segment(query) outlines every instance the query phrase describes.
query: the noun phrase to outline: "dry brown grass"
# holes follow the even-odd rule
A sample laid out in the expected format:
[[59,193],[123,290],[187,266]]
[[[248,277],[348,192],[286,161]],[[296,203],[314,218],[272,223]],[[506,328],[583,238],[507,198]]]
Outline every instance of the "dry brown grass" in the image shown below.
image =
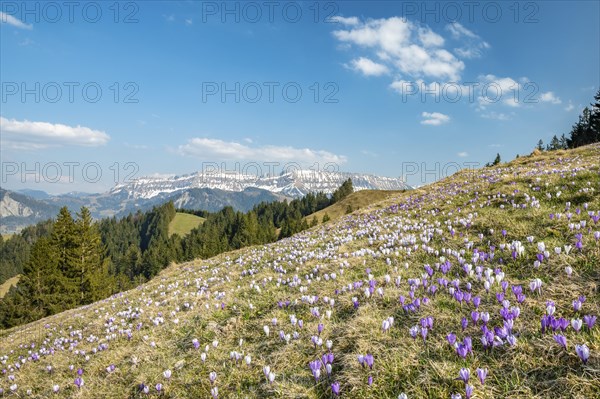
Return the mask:
[[[412,398],[448,398],[453,393],[464,393],[464,384],[456,380],[460,367],[470,367],[476,398],[600,398],[600,327],[577,333],[567,329],[568,350],[561,349],[549,334],[541,335],[539,326],[546,300],[555,300],[557,316],[576,317],[570,302],[581,294],[587,296],[583,314],[600,314],[600,248],[585,230],[585,250],[552,256],[539,269],[533,268],[536,241],[544,241],[550,250],[574,239],[566,220],[549,221],[548,212],[564,212],[565,201],[571,201],[573,209],[587,202],[590,210],[600,210],[598,146],[561,153],[544,153],[478,172],[499,178],[491,183],[463,172],[435,184],[388,198],[370,208],[271,245],[248,248],[209,259],[171,266],[147,284],[116,297],[0,333],[0,355],[9,355],[8,365],[29,353],[31,343],[41,346],[55,345],[54,340],[81,329],[83,338],[75,349],[89,352],[101,342],[109,342],[109,349],[90,356],[89,360],[71,350],[61,350],[36,362],[29,361],[15,374],[20,397],[30,388],[34,398],[51,397],[51,384],[60,384],[60,397],[89,398],[143,398],[136,388],[141,382],[151,386],[151,397],[174,398],[210,398],[209,372],[216,371],[220,398],[332,398],[330,382],[340,381],[344,398],[395,398],[404,391]],[[413,224],[443,229],[443,236],[436,235],[428,245],[437,248],[464,249],[466,236],[481,250],[497,245],[496,259],[487,266],[497,267],[502,256],[505,279],[512,285],[522,284],[527,297],[515,326],[517,346],[504,345],[486,353],[481,346],[479,327],[471,325],[462,333],[459,319],[470,316],[472,305],[460,305],[441,289],[418,313],[405,313],[397,301],[400,295],[408,297],[407,279],[422,276],[424,264],[436,265],[440,258],[423,250],[418,230],[406,229]],[[319,323],[324,323],[323,341],[332,340],[335,357],[332,376],[315,383],[307,364],[325,351],[309,342]],[[477,278],[464,276],[454,259],[449,279],[458,278],[473,283],[473,293],[482,296],[482,309],[491,313],[493,326],[500,326],[499,305],[494,295],[500,288],[495,284],[488,296]],[[540,199],[540,208],[513,209],[506,200],[490,198],[490,206],[479,207],[496,193],[510,195],[518,188],[517,203],[521,203],[525,192]],[[450,332],[473,338],[474,354],[461,360],[444,338]],[[406,238],[414,233],[419,248],[409,255],[400,244],[388,255],[380,250],[394,234]],[[434,316],[434,327],[425,341],[409,337],[409,328],[426,316]],[[519,240],[527,247],[526,257],[510,261],[510,251],[499,250],[499,244]],[[364,296],[367,266],[384,292],[383,298]],[[573,350],[577,343],[587,343],[592,354],[587,365],[583,365]],[[302,296],[335,297],[335,306],[306,304]],[[74,373],[68,366],[84,367],[85,388],[78,390],[73,386]],[[358,365],[357,354],[373,353],[376,361],[372,372]],[[528,176],[529,172],[582,168],[577,176],[554,174]],[[252,355],[251,366],[230,361],[231,350]],[[419,197],[422,202],[405,211],[390,213],[384,210],[394,204],[407,204]],[[300,338],[287,344],[279,339],[279,330],[299,332]],[[108,317],[115,317],[117,339],[106,341]],[[534,278],[543,279],[542,295],[529,293],[528,284]],[[359,280],[365,283],[360,290],[335,294],[335,290]],[[489,368],[485,387],[476,381],[475,368]],[[277,376],[273,384],[267,383],[261,369],[268,364]],[[312,317],[310,308],[318,305],[322,314],[331,309],[331,319]],[[391,315],[396,321],[388,334],[381,331],[381,322]],[[140,307],[145,311],[139,319],[127,319],[127,311]],[[293,314],[304,321],[304,329],[293,328],[288,317]],[[205,363],[199,359],[205,345],[210,345],[218,339],[218,348],[210,346]],[[471,227],[462,227],[459,221],[476,212]],[[378,255],[351,256],[352,252],[366,248]],[[150,320],[162,312],[165,323],[155,327]],[[302,282],[295,286],[281,284],[297,275]],[[555,193],[559,186],[563,197],[547,199],[545,193]],[[279,309],[276,301],[291,300],[290,308]],[[452,222],[458,234],[449,236],[446,222]],[[595,192],[582,197],[581,188],[594,187]],[[161,373],[169,368],[174,374],[168,382]],[[202,348],[195,350],[190,340],[197,337]],[[563,271],[567,264],[575,270],[570,278]],[[134,331],[131,340],[120,332],[130,328]],[[113,363],[118,369],[110,375],[104,369]],[[162,394],[157,395],[154,384],[164,383]],[[324,274],[337,273],[337,280],[325,280]],[[6,391],[11,384],[3,377],[0,386]],[[359,298],[360,307],[354,310],[351,297]],[[84,338],[97,335],[100,341],[89,343]],[[56,369],[52,374],[43,371],[49,363]],[[269,338],[263,331],[263,325],[271,325]],[[527,244],[526,236],[535,235],[534,244]],[[384,275],[391,275],[392,284],[384,284]],[[399,276],[403,280],[398,288],[392,281]],[[372,215],[374,219],[360,226],[356,225]],[[182,310],[185,302],[194,306],[192,310]],[[373,386],[367,386],[368,375],[373,375]],[[508,232],[505,239],[498,232],[504,227]],[[275,262],[287,272],[274,271]],[[481,193],[471,209],[475,191]],[[507,298],[515,304],[509,287]],[[273,317],[278,319],[277,327],[270,324]],[[345,240],[350,233],[356,235],[352,241]],[[220,291],[226,293],[222,299],[215,298]],[[559,156],[569,160],[557,164]],[[310,283],[304,278],[313,273]],[[482,242],[476,235],[485,234]],[[368,234],[357,236],[367,228]]]

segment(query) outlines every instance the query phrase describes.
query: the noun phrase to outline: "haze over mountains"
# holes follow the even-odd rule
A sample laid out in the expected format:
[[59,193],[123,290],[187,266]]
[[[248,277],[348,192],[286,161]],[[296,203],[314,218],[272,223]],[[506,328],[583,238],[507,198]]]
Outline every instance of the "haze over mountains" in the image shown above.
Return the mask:
[[142,177],[123,184],[118,184],[106,193],[94,194],[76,192],[58,195],[50,195],[38,190],[23,190],[19,192],[0,190],[0,232],[5,233],[16,232],[26,226],[55,216],[60,206],[66,206],[73,211],[77,211],[83,206],[88,207],[95,218],[122,216],[138,210],[145,210],[172,200],[177,208],[217,211],[226,206],[231,206],[236,210],[247,211],[260,202],[299,198],[310,192],[323,192],[329,195],[350,177],[356,190],[372,189],[379,190],[399,190],[410,188],[402,179],[355,173],[306,170],[295,170],[272,176],[259,176],[234,172],[194,173],[186,175],[166,177]]

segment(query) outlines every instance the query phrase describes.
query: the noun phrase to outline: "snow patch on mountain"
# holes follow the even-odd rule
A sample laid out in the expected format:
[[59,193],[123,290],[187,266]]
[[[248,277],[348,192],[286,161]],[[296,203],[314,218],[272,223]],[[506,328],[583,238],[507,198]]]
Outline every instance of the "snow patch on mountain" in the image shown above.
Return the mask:
[[383,190],[399,190],[411,188],[402,179],[355,173],[308,170],[295,170],[275,176],[263,176],[247,175],[236,172],[217,172],[205,173],[199,172],[187,175],[167,177],[141,177],[128,183],[117,185],[111,189],[110,194],[120,194],[135,199],[149,199],[167,193],[172,193],[194,188],[205,188],[218,189],[226,191],[240,192],[250,188],[262,189],[291,198],[299,198],[311,192],[317,192],[321,191],[327,194],[331,194],[348,178],[352,179],[355,191],[368,189]]

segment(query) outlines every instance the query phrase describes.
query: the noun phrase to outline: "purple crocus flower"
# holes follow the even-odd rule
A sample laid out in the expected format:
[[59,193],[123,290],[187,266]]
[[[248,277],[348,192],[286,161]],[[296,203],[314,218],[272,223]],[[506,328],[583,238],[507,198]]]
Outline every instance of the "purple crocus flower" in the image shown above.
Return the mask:
[[453,333],[449,333],[446,338],[450,345],[454,346],[455,343],[457,338],[455,334]]
[[318,360],[314,360],[316,361],[312,361],[309,363],[309,367],[310,367],[314,377],[316,381],[318,381],[320,376],[321,362]]
[[585,364],[586,364],[589,358],[590,354],[589,348],[584,344],[580,345],[576,345],[576,352],[577,354],[583,362]]
[[567,342],[566,337],[562,336],[564,335],[557,334],[553,336],[554,340],[561,346],[566,349],[567,345]]
[[583,318],[584,322],[588,328],[589,329],[591,330],[595,324],[597,319],[597,317],[592,315],[584,315]]
[[463,339],[463,343],[467,349],[467,351],[471,353],[473,352],[472,347],[472,340],[470,336],[468,336]]
[[459,356],[460,357],[464,359],[467,355],[468,354],[468,350],[466,346],[462,343],[457,345],[456,351]]
[[75,377],[74,384],[78,387],[76,388],[81,388],[84,384],[84,382],[83,378],[79,377],[77,377],[76,379]]
[[487,368],[483,369],[484,368],[478,368],[476,371],[478,378],[482,385],[484,385],[485,381],[486,378],[488,373],[488,369]]
[[368,385],[371,386],[373,382],[373,378],[372,375],[369,375],[368,380]]
[[458,379],[462,381],[467,385],[470,377],[470,370],[467,368],[461,368],[459,372],[459,377]]
[[480,318],[486,326],[490,319],[490,316],[488,312],[482,312],[480,315]]
[[332,364],[334,360],[334,358],[335,358],[333,353],[329,352],[327,355],[327,363]]
[[372,368],[374,363],[374,359],[373,355],[368,353],[369,354],[365,355],[364,360],[367,365],[371,370]]
[[461,321],[462,330],[464,331],[468,326],[468,321],[466,317],[463,317]]
[[465,395],[466,399],[470,399],[472,397],[473,391],[473,386],[466,384],[465,389]]
[[418,334],[420,329],[418,325],[414,325],[416,326],[411,327],[409,331],[410,334],[413,339],[416,339],[416,337]]
[[337,382],[332,383],[331,386],[332,392],[337,396],[339,396],[340,392],[340,386],[339,382],[335,381]]
[[155,389],[158,391],[156,392],[161,392],[162,390],[163,385],[161,383],[157,383],[155,387]]

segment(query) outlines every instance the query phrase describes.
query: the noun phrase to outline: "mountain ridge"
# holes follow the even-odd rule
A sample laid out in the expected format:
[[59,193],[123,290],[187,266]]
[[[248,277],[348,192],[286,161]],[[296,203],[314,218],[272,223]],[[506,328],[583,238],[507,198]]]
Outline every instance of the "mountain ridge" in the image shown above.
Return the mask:
[[[22,190],[14,195],[3,196],[0,202],[0,233],[11,233],[42,220],[54,217],[60,207],[66,206],[73,212],[77,212],[83,206],[87,207],[96,219],[107,217],[121,217],[139,210],[145,211],[171,200],[177,208],[204,210],[215,212],[226,206],[245,212],[261,202],[289,200],[302,197],[308,193],[321,191],[330,195],[348,178],[352,179],[355,191],[366,190],[387,190],[392,191],[410,188],[402,179],[376,176],[377,175],[345,172],[331,172],[299,169],[273,176],[263,176],[245,175],[235,172],[224,172],[210,173],[196,172],[186,175],[163,177],[141,177],[126,183],[118,184],[108,191],[100,194],[72,193],[57,195],[50,195],[38,190]],[[21,207],[25,212],[36,216],[14,215],[21,203],[12,199],[16,196],[23,199],[23,203],[36,204],[35,211],[26,206]],[[32,193],[37,198],[30,198],[25,193]]]

